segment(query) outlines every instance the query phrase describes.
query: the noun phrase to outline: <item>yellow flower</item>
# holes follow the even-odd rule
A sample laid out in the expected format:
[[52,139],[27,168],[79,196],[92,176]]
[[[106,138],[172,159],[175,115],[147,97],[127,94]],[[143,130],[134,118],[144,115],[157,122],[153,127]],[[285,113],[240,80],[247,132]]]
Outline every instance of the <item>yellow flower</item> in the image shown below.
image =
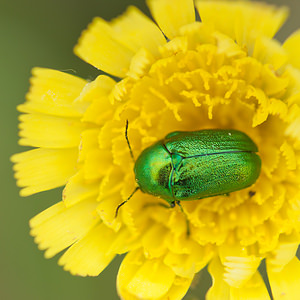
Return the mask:
[[[256,3],[240,1],[196,1],[196,7],[202,22],[195,21],[195,8],[192,0],[147,0],[148,5],[157,25],[134,7],[130,7],[124,15],[109,22],[97,17],[82,35],[74,52],[89,64],[121,79],[117,81],[106,75],[101,75],[91,82],[57,71],[38,68],[34,69],[27,101],[20,106],[20,144],[38,148],[13,156],[16,177],[23,196],[65,185],[61,201],[30,220],[31,233],[47,258],[65,250],[58,263],[73,274],[84,276],[97,276],[111,261],[115,255],[128,252],[120,268],[117,280],[118,293],[122,299],[182,299],[196,274],[207,265],[214,282],[206,299],[269,299],[267,288],[257,269],[265,258],[267,273],[274,299],[299,299],[300,263],[296,256],[300,235],[300,30],[281,44],[272,38],[287,17],[287,9]],[[153,196],[137,191],[127,204],[121,207],[117,219],[115,215],[117,206],[129,197],[136,186],[132,161],[124,133],[126,120],[130,120],[128,134],[134,156],[138,157],[142,150],[175,130],[192,131],[208,128],[232,128],[245,132],[258,146],[262,164],[260,177],[251,187],[226,195],[181,203],[185,214],[178,207],[167,209],[158,205],[146,205],[165,202]],[[186,235],[186,215],[190,224],[190,236]]]

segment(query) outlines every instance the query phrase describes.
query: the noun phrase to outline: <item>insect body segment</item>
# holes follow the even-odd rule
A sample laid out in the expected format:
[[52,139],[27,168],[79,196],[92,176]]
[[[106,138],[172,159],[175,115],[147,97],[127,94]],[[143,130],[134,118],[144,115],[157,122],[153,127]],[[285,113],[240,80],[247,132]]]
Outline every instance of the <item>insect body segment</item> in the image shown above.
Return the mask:
[[245,188],[253,184],[257,179],[260,173],[261,161],[259,157],[256,153],[258,150],[254,142],[245,134],[236,130],[202,130],[191,132],[174,132],[169,134],[162,140],[144,150],[140,155],[135,164],[135,170],[136,180],[139,187],[143,192],[163,198],[171,204],[175,201],[193,200],[225,194]]

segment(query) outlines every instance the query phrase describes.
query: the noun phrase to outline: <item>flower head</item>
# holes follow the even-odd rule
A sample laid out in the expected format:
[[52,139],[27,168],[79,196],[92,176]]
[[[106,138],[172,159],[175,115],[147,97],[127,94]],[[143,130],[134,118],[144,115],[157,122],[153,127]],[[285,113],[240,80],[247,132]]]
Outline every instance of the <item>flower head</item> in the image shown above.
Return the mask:
[[[97,276],[117,254],[127,253],[120,268],[117,280],[117,288],[122,299],[181,299],[187,291],[195,275],[207,265],[214,283],[207,295],[207,299],[231,299],[240,298],[269,299],[267,289],[257,269],[264,258],[274,299],[296,299],[300,272],[300,264],[295,255],[300,239],[300,62],[298,52],[300,44],[300,31],[296,32],[282,44],[272,38],[287,17],[287,10],[263,4],[241,1],[195,1],[202,22],[195,21],[195,9],[193,0],[147,0],[148,5],[156,24],[133,6],[125,14],[108,23],[97,17],[82,35],[74,52],[84,60],[120,80],[102,74],[90,82],[62,72],[35,67],[26,103],[20,105],[20,144],[38,148],[14,156],[16,177],[23,196],[65,185],[61,201],[30,220],[31,233],[47,258],[64,251],[58,263],[73,274],[84,276]],[[135,188],[134,166],[125,136],[125,120],[129,121],[128,136],[133,154],[137,158],[143,150],[173,131],[193,131],[205,129],[236,129],[247,134],[257,144],[262,164],[260,176],[252,186],[232,193],[198,200],[181,202],[183,213],[178,206],[170,210],[158,204],[165,203],[162,199],[137,191],[115,217],[117,206],[127,199]],[[186,235],[186,218],[188,219],[190,234]]]

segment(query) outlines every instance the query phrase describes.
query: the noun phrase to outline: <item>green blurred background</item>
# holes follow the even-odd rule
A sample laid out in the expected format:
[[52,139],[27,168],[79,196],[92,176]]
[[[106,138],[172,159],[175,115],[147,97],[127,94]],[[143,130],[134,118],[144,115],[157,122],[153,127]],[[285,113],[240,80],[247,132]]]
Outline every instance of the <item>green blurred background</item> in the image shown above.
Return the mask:
[[[29,234],[28,220],[39,212],[60,200],[61,189],[43,193],[26,198],[20,198],[13,177],[12,166],[9,160],[11,154],[25,150],[17,145],[17,113],[16,106],[24,101],[24,96],[29,86],[30,69],[35,66],[48,67],[60,70],[71,70],[83,78],[93,79],[99,72],[79,59],[73,54],[72,50],[81,32],[94,17],[98,15],[108,20],[122,13],[128,5],[132,4],[147,12],[144,0],[52,0],[48,1],[42,0],[0,0],[0,53],[1,115],[0,121],[1,139],[1,187],[2,193],[0,204],[0,300],[33,299],[49,300],[56,299],[76,300],[83,299],[118,299],[115,286],[116,276],[121,257],[117,258],[102,274],[95,278],[84,278],[72,276],[57,265],[57,257],[49,260],[44,259],[43,252],[38,250]],[[291,16],[287,23],[277,36],[281,41],[300,26],[298,17],[300,9],[300,1],[291,0],[267,2],[290,6],[291,10]],[[186,299],[201,299],[190,294]]]

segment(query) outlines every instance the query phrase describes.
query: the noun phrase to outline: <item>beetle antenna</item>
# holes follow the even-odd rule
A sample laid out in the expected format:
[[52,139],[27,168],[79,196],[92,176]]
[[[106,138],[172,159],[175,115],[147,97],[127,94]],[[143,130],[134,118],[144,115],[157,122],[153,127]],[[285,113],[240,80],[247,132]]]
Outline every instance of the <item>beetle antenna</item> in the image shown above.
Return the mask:
[[126,140],[129,148],[130,154],[134,163],[135,163],[135,161],[131,146],[129,141],[128,134],[128,124],[129,124],[128,120],[126,120],[125,135]]
[[117,218],[118,214],[118,212],[121,206],[122,206],[129,201],[132,197],[140,188],[138,187],[136,187],[129,197],[124,201],[117,206],[115,214],[115,218]]

